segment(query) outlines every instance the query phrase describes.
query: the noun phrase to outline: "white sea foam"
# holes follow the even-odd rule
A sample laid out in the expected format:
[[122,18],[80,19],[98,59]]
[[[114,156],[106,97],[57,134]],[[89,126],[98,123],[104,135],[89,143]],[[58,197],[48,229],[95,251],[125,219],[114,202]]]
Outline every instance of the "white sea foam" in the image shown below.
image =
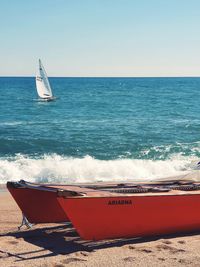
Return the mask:
[[34,182],[54,182],[61,183],[106,181],[139,180],[147,180],[156,178],[173,176],[177,175],[181,175],[188,172],[195,166],[199,159],[195,157],[185,157],[177,155],[167,160],[160,160],[154,161],[150,160],[130,159],[102,160],[98,160],[88,156],[81,158],[63,157],[56,154],[51,155],[45,155],[41,158],[38,159],[27,157],[23,155],[18,155],[13,158],[0,158],[0,183],[4,183],[9,180],[17,181],[18,180],[23,179]]

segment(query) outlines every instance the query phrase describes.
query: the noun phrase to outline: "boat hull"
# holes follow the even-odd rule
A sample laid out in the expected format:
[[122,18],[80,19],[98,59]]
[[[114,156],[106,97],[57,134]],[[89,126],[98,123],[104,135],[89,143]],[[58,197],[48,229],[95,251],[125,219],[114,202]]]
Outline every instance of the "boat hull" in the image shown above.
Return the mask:
[[185,232],[200,230],[200,194],[186,195],[163,195],[141,196],[117,197],[100,197],[70,198],[57,198],[60,204],[81,237],[86,240],[96,240],[127,237],[137,237]]
[[57,191],[53,192],[41,190],[19,187],[20,188],[16,188],[11,184],[13,183],[8,183],[7,186],[8,189],[14,199],[24,215],[25,215],[29,222],[34,223],[54,223],[65,222],[69,221],[69,220],[66,214],[63,210],[58,203],[57,198]]

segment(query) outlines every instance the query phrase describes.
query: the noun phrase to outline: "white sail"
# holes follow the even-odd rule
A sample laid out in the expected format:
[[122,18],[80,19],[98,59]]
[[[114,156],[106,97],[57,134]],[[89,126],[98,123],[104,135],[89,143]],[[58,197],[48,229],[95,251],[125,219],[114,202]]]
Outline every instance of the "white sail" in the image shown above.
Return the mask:
[[40,59],[39,60],[39,71],[37,75],[36,76],[36,86],[39,97],[45,99],[49,99],[53,97],[53,96],[50,84],[49,83],[47,75],[43,66]]

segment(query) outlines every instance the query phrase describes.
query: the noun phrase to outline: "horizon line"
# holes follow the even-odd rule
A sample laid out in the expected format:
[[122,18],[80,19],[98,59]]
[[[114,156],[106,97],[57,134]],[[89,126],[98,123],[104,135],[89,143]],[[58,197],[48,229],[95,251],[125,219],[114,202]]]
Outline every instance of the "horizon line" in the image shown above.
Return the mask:
[[[48,76],[48,78],[200,78],[200,76],[191,76],[187,75],[189,76]],[[35,78],[35,76],[25,75],[26,76],[16,75],[0,75],[0,78]]]

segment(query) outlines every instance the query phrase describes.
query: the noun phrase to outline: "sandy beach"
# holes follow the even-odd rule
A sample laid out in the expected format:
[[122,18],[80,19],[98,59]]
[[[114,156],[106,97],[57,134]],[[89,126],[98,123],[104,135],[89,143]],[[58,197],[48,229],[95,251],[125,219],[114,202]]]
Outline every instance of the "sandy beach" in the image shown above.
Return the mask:
[[10,195],[3,186],[1,186],[0,201],[0,266],[51,266],[55,267],[74,266],[190,266],[199,266],[200,257],[199,253],[200,247],[200,233],[196,233],[184,235],[162,236],[149,238],[125,239],[110,240],[94,242],[81,240],[71,224],[48,224],[34,225],[30,230],[24,229],[18,232],[18,227],[21,222],[21,212]]

